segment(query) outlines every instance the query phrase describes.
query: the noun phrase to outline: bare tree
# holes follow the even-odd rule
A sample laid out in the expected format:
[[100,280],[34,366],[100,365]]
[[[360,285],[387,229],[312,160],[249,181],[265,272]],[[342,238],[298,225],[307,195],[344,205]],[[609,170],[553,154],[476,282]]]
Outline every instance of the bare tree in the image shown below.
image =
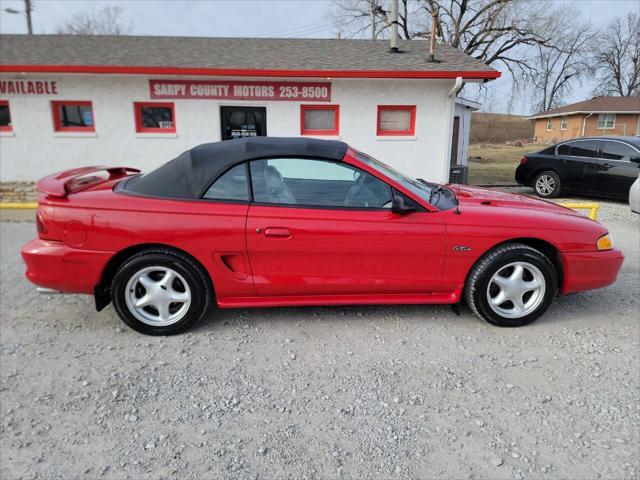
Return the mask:
[[547,47],[551,46],[555,25],[554,18],[557,14],[558,8],[547,2],[531,2],[524,0],[421,0],[427,13],[437,12],[440,20],[438,33],[443,41],[490,65],[499,63],[506,67],[515,79],[531,71],[532,66],[528,60],[529,47],[536,46]]
[[[577,25],[579,14],[568,15],[566,6],[549,1],[509,0],[401,0],[399,27],[402,37],[407,39],[428,37],[431,33],[431,14],[438,13],[437,33],[438,41],[452,46],[485,63],[508,71],[512,81],[511,102],[533,83],[541,98],[540,105],[548,105],[559,102],[566,96],[584,71],[582,52],[586,48],[584,42],[590,33],[588,24]],[[375,4],[376,17],[375,38],[383,37],[388,26],[389,0],[334,0],[334,17],[342,24],[353,28],[345,30],[346,34],[358,37],[372,28],[371,6]]]
[[131,33],[133,29],[132,24],[124,24],[122,20],[123,9],[119,6],[107,6],[98,11],[90,12],[83,12],[75,14],[56,29],[58,34],[91,35],[126,35]]
[[[367,35],[373,39],[384,38],[389,30],[391,25],[390,12],[390,0],[333,0],[332,16],[342,32],[351,37],[361,37]],[[409,39],[414,36],[410,21],[413,13],[410,8],[410,4],[416,4],[411,0],[399,0],[398,31],[402,38]]]
[[529,72],[527,86],[531,86],[533,100],[536,111],[545,111],[560,106],[565,98],[569,95],[575,84],[592,71],[590,64],[591,45],[595,36],[595,32],[590,22],[579,22],[575,20],[578,16],[578,12],[571,7],[558,11],[554,19],[555,25],[550,30],[557,33],[551,40],[551,46],[544,46],[540,44],[535,46],[535,55],[531,58],[532,68]]
[[640,17],[634,13],[630,13],[625,17],[619,17],[615,19],[601,31],[594,45],[595,52],[594,65],[597,72],[598,87],[593,92],[597,95],[632,96],[640,96]]
[[[502,62],[510,69],[528,70],[528,65],[521,55],[523,46],[548,45],[551,37],[549,28],[558,9],[547,2],[530,2],[526,0],[400,0],[399,27],[401,36],[407,39],[427,37],[430,33],[432,12],[438,13],[439,23],[438,35],[440,40],[488,64]],[[347,34],[356,37],[371,29],[375,22],[375,38],[380,38],[389,26],[389,0],[334,0],[334,18],[342,26]]]

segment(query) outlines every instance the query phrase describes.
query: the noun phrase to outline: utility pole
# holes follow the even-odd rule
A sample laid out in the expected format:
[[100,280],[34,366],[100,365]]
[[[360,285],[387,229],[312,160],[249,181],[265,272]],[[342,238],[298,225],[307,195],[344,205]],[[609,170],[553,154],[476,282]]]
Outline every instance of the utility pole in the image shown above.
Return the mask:
[[[25,14],[27,21],[27,26],[28,34],[31,35],[33,34],[32,20],[31,16],[32,6],[31,0],[24,0],[25,4]],[[13,14],[18,15],[24,12],[11,8],[4,8],[3,11],[9,14]]]
[[371,30],[372,40],[376,40],[376,16],[377,4],[377,0],[370,0],[371,23]]
[[33,33],[32,20],[31,13],[32,9],[31,0],[24,0],[25,4],[25,10],[27,22],[28,35],[32,35]]

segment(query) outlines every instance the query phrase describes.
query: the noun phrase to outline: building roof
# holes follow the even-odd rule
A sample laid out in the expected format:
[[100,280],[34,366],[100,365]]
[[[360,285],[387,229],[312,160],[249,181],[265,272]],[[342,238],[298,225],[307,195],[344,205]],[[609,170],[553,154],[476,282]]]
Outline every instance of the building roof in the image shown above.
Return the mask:
[[128,36],[40,35],[0,35],[0,72],[38,72],[213,75],[378,78],[453,78],[460,76],[469,79],[492,79],[500,76],[500,72],[456,49],[447,45],[437,45],[435,56],[439,63],[429,62],[427,41],[399,41],[400,53],[390,53],[388,41],[378,40],[332,39],[280,39]]
[[640,97],[614,97],[600,96],[583,101],[538,113],[528,118],[532,119],[543,118],[562,115],[569,115],[583,113],[640,113]]
[[132,177],[120,186],[120,192],[159,197],[198,199],[202,197],[214,180],[234,166],[246,161],[262,158],[284,157],[295,158],[320,158],[341,161],[347,152],[348,145],[339,141],[295,137],[291,138],[281,137],[247,137],[199,145],[189,150],[153,171],[141,176]]

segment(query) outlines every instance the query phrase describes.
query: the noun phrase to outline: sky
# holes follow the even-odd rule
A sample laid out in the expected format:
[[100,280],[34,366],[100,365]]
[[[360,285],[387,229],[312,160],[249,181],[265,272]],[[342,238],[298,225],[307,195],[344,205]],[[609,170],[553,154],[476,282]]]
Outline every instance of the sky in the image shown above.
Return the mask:
[[[33,0],[33,33],[55,33],[57,26],[74,13],[98,10],[108,5],[119,5],[124,10],[124,22],[133,26],[132,33],[138,35],[255,37],[320,38],[335,38],[338,32],[331,17],[332,0]],[[588,19],[597,25],[605,25],[617,16],[632,12],[640,13],[640,0],[553,0],[562,3],[572,4],[579,8],[584,19]],[[485,84],[491,100],[487,106],[498,113],[532,114],[533,106],[528,99],[511,95],[511,81],[504,75],[501,79]],[[0,0],[0,33],[26,33],[26,22],[23,14],[10,14],[5,12],[6,7],[24,12],[24,0]],[[589,98],[594,87],[593,81],[587,81],[577,87],[566,101],[570,103]]]

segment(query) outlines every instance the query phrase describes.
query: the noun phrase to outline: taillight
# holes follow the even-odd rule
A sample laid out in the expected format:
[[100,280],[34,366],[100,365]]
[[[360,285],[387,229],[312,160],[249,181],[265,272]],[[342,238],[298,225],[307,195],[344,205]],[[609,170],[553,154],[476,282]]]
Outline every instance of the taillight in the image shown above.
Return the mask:
[[45,240],[56,241],[60,241],[62,240],[57,233],[56,229],[50,220],[47,219],[46,215],[39,209],[36,214],[36,225],[39,238]]
[[39,235],[41,238],[47,234],[48,232],[46,227],[39,213],[37,213],[36,216],[36,221],[37,231]]
[[527,162],[527,157],[522,157],[520,160],[520,165],[521,165]]

